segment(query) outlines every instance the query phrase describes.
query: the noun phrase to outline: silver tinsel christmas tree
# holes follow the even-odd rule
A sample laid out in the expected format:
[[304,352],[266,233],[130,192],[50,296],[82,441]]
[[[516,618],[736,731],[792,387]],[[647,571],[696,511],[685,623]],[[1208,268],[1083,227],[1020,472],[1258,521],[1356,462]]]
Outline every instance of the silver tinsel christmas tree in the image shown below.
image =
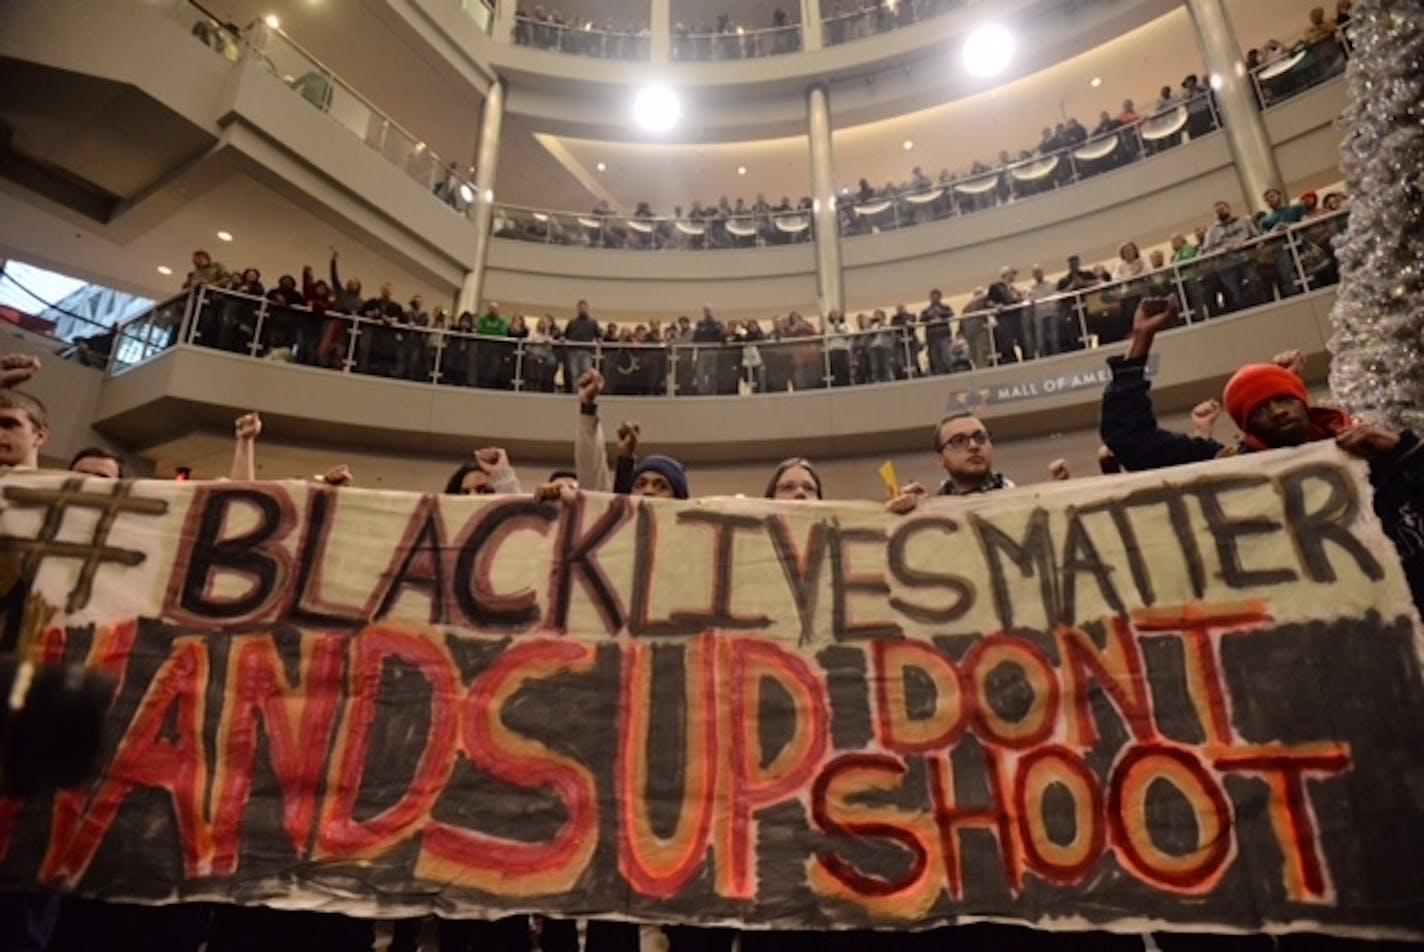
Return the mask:
[[1335,242],[1343,279],[1333,313],[1331,387],[1339,404],[1360,418],[1389,427],[1420,430],[1424,420],[1424,4],[1424,0],[1358,0],[1351,13],[1353,51],[1347,70],[1349,107],[1341,120],[1345,134],[1341,163],[1351,201],[1347,233]]

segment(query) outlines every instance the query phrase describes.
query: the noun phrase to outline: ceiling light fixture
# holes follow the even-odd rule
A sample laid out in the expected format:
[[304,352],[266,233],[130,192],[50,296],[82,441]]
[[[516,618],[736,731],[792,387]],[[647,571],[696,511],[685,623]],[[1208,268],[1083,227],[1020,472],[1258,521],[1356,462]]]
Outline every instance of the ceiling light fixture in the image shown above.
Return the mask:
[[1102,82],[1101,77],[1093,77],[1089,84],[1094,88],[1097,88],[1101,86]]
[[264,17],[264,21],[269,28],[276,29],[280,29],[280,20],[276,14],[269,14]]
[[165,265],[161,265],[157,267],[157,272],[165,276],[168,276],[174,274],[171,268]]
[[230,242],[234,239],[230,232],[224,230],[220,230],[215,234],[221,241]]
[[737,169],[737,173],[739,176],[743,176],[747,174],[747,170],[745,166],[739,166]]
[[913,140],[907,139],[902,143],[902,147],[905,151],[909,151],[914,148],[914,144]]
[[652,86],[643,89],[637,95],[633,104],[634,119],[640,127],[653,132],[665,132],[676,126],[681,115],[681,105],[676,93],[664,86]]
[[963,63],[966,70],[972,75],[979,78],[989,78],[1005,71],[1012,57],[1015,46],[1014,36],[1001,24],[988,24],[973,31],[965,41],[962,52]]
[[608,169],[606,163],[600,161],[596,164],[596,168],[598,172],[604,172]]

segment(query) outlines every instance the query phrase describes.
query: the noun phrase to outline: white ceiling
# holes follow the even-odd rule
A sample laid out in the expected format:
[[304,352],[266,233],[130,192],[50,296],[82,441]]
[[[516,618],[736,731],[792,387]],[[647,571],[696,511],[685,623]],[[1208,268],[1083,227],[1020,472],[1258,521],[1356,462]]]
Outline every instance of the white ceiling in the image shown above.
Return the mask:
[[[445,301],[452,289],[434,286],[429,279],[404,269],[354,236],[244,175],[235,175],[193,197],[160,227],[148,230],[125,245],[111,240],[92,222],[54,207],[43,208],[32,193],[20,193],[14,184],[0,180],[0,255],[160,300],[177,293],[189,268],[192,251],[201,248],[230,269],[259,268],[266,285],[273,286],[282,272],[300,279],[302,266],[310,263],[319,277],[325,279],[331,246],[339,247],[342,277],[361,277],[364,288],[373,289],[390,280],[401,299],[411,293],[422,293],[429,302]],[[234,238],[226,243],[216,236],[223,229]],[[157,273],[159,265],[173,269],[171,277]]]
[[[1176,86],[1187,72],[1204,72],[1192,29],[1184,7],[1096,49],[1003,87],[912,114],[836,131],[836,177],[847,185],[865,176],[877,185],[907,179],[914,164],[930,169],[965,167],[973,158],[995,156],[1000,148],[1032,148],[1042,126],[1073,114],[1091,128],[1103,107],[1116,112],[1128,96],[1145,108],[1165,82]],[[807,191],[809,165],[804,140],[797,138],[713,145],[648,145],[547,136],[561,145],[556,158],[536,137],[545,132],[514,116],[506,117],[497,187],[500,201],[575,210],[591,207],[600,196],[629,211],[645,199],[661,210],[721,196],[790,195],[794,200]],[[427,59],[436,54],[403,46],[387,26],[388,0],[210,0],[210,8],[243,24],[272,11],[279,15],[284,31],[442,156],[467,165],[474,153],[479,98]],[[1244,45],[1260,45],[1271,36],[1288,42],[1303,32],[1313,0],[1225,0],[1239,38]],[[647,0],[560,0],[543,6],[594,19],[634,20],[647,14]],[[724,0],[715,6],[750,24],[768,17],[777,0]],[[708,9],[700,0],[674,0],[673,19],[694,17],[687,9]],[[906,138],[916,142],[911,153],[901,149]],[[610,166],[606,173],[595,172],[598,160]],[[800,5],[787,0],[782,4],[790,13]],[[1103,81],[1098,89],[1088,85],[1095,75]],[[749,168],[746,177],[736,175],[739,164]]]

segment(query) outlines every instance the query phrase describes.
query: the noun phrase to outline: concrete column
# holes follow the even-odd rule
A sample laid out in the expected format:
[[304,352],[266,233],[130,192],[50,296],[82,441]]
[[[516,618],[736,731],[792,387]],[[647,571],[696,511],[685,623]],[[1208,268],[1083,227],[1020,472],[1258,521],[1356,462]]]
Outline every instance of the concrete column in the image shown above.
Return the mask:
[[1283,182],[1263,119],[1254,94],[1250,77],[1222,0],[1187,0],[1198,43],[1212,83],[1226,137],[1247,202],[1245,214],[1262,205],[1264,192],[1270,188],[1283,188]]
[[514,43],[516,0],[496,0],[495,12],[490,31],[493,39],[497,42],[508,44]]
[[808,139],[810,151],[814,208],[813,216],[819,308],[822,317],[833,310],[844,311],[839,229],[832,149],[832,135],[827,87],[817,83],[808,90]]
[[466,274],[457,299],[455,315],[467,311],[476,312],[481,303],[484,275],[490,242],[495,178],[499,157],[503,110],[504,82],[497,79],[488,90],[483,107],[477,155],[474,187],[476,194],[471,216],[475,235],[474,258],[471,270]]
[[670,62],[672,22],[671,24],[670,0],[651,0],[650,27],[650,61],[654,63],[665,63]]
[[821,4],[820,0],[800,0],[800,11],[802,34],[802,50],[811,51],[822,49],[824,45],[823,36]]

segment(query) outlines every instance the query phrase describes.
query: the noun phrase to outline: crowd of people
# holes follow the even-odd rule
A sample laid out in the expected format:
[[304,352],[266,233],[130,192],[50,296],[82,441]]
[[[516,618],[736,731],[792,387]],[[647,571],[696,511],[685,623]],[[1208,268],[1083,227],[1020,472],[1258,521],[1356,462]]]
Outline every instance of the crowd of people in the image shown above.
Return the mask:
[[780,5],[771,11],[770,23],[751,24],[739,22],[726,12],[719,14],[714,22],[688,23],[680,21],[673,23],[670,52],[674,62],[744,59],[795,52],[801,48],[801,35],[798,22]]
[[[1158,426],[1145,371],[1156,335],[1179,320],[1177,298],[1145,297],[1134,309],[1126,351],[1108,357],[1111,379],[1101,399],[1102,472],[1136,472],[1328,440],[1369,462],[1375,511],[1398,548],[1415,603],[1424,605],[1424,455],[1418,435],[1353,422],[1342,410],[1312,405],[1301,373],[1303,359],[1298,351],[1240,367],[1217,400],[1206,400],[1193,415],[1194,434],[1172,433]],[[373,923],[312,912],[184,904],[147,909],[50,896],[12,896],[3,911],[7,925],[39,930],[41,946],[53,932],[66,938],[50,948],[97,948],[117,930],[137,929],[167,937],[159,952],[195,952],[205,940],[207,950],[305,947],[366,952],[374,945]],[[606,381],[590,367],[577,378],[578,405],[573,430],[573,468],[558,467],[532,492],[536,501],[557,505],[584,490],[683,500],[693,498],[693,473],[667,455],[638,455],[642,433],[636,421],[618,427],[616,463],[610,467],[598,405]],[[944,478],[933,494],[919,482],[889,489],[885,510],[900,516],[932,506],[953,512],[954,498],[1013,489],[1014,481],[995,466],[994,439],[984,420],[967,411],[944,416],[932,429],[933,462]],[[12,354],[0,358],[0,476],[36,470],[49,430],[46,408],[20,388],[41,370],[36,357]],[[874,948],[908,950],[970,943],[983,948],[1140,950],[1141,940],[1131,936],[1046,934],[1013,926],[979,925],[926,933],[876,933]],[[560,952],[581,947],[575,922],[519,915],[493,921],[439,921],[440,948],[533,949]],[[444,490],[451,495],[517,495],[524,492],[503,449],[485,446],[454,471]],[[762,495],[789,503],[838,498],[811,461],[796,456],[773,467]],[[748,932],[738,938],[744,951],[865,948],[868,935],[771,932]],[[1314,948],[1309,937],[1229,937],[1230,945],[1213,945],[1212,937],[1159,934],[1154,941],[1160,950]],[[728,952],[737,936],[732,930],[681,926],[665,928],[670,952]],[[589,922],[586,948],[622,952],[639,948],[639,926],[620,922]],[[263,426],[254,413],[236,420],[233,480],[255,478],[255,444]],[[96,447],[77,453],[69,469],[94,478],[121,478],[125,469],[117,454]],[[389,949],[406,952],[417,949],[422,923],[409,920],[397,923]],[[1238,441],[1220,441],[1211,431],[1223,409],[1242,434]],[[318,481],[337,488],[352,484],[350,469],[336,465]],[[1062,459],[1045,463],[1049,479],[1072,478]]]
[[[1137,303],[1146,297],[1174,295],[1186,321],[1204,320],[1335,283],[1339,278],[1333,242],[1346,223],[1344,193],[1303,193],[1294,202],[1273,188],[1262,196],[1262,209],[1247,217],[1225,202],[1215,204],[1210,222],[1144,252],[1135,241],[1122,242],[1116,261],[1087,266],[1074,254],[1054,276],[1036,263],[1024,279],[1011,264],[970,292],[959,313],[937,288],[917,312],[902,304],[853,314],[804,315],[795,311],[763,319],[719,319],[710,303],[698,315],[625,323],[596,320],[587,301],[578,302],[573,316],[506,314],[498,301],[454,317],[445,307],[428,308],[418,294],[402,302],[387,283],[369,297],[357,277],[343,279],[333,250],[327,281],[306,266],[300,280],[288,274],[266,289],[256,268],[230,272],[199,250],[183,289],[206,286],[236,293],[204,296],[190,340],[201,346],[350,372],[449,385],[542,392],[569,391],[585,371],[600,368],[611,393],[636,396],[771,393],[888,382],[929,375],[962,373],[1111,343],[1126,338]],[[172,322],[166,345],[177,341],[178,324]]]
[[[1260,105],[1264,107],[1289,97],[1302,90],[1343,72],[1350,47],[1349,28],[1353,0],[1337,0],[1334,18],[1327,17],[1324,7],[1313,7],[1308,14],[1308,24],[1300,35],[1289,45],[1271,37],[1262,47],[1248,50],[1245,65],[1255,78],[1255,91]],[[1292,65],[1276,74],[1263,76],[1264,68],[1291,58],[1298,57]]]
[[590,19],[565,16],[559,9],[537,5],[531,8],[522,6],[516,9],[514,39],[516,44],[541,49],[601,58],[630,60],[647,59],[649,50],[649,27],[647,23],[616,22],[611,16],[600,23]]
[[823,34],[826,45],[837,45],[912,25],[939,14],[963,7],[966,0],[871,0],[857,4],[833,0],[828,4],[823,4]]
[[[976,160],[957,172],[944,167],[935,179],[915,165],[908,179],[876,187],[864,176],[854,187],[842,187],[837,207],[840,233],[849,236],[914,225],[992,208],[1107,172],[1214,131],[1220,122],[1209,87],[1190,74],[1177,89],[1164,85],[1149,109],[1141,114],[1132,99],[1124,100],[1118,112],[1103,110],[1091,131],[1074,116],[1044,128],[1034,149],[1001,150],[995,163]],[[787,195],[774,205],[760,192],[750,204],[743,198],[694,201],[686,211],[678,205],[668,214],[655,211],[648,202],[638,202],[631,213],[614,209],[602,200],[585,216],[502,207],[496,211],[495,236],[533,242],[613,248],[697,250],[776,245],[811,240],[813,199],[804,195],[794,204]],[[1087,157],[1078,154],[1089,141],[1112,145]],[[1164,123],[1155,133],[1151,124]]]

